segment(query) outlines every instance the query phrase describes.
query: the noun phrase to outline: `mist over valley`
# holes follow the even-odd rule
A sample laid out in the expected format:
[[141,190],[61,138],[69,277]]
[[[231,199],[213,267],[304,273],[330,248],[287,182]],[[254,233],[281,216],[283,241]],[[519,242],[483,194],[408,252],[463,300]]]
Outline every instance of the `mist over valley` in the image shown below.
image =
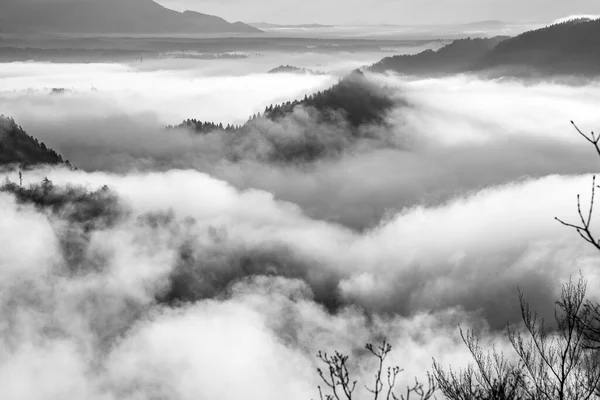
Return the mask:
[[[598,169],[598,135],[600,96],[597,19],[531,20],[433,23],[418,27],[381,23],[353,24],[226,22],[235,19],[188,14],[145,0],[93,2],[68,0],[75,3],[9,1],[0,8],[13,21],[0,29],[0,370],[0,392],[8,399],[174,400],[201,399],[356,399],[373,397],[372,382],[421,399],[489,398],[495,387],[513,386],[516,399],[596,399],[594,331],[600,278],[591,186]],[[578,351],[564,353],[571,366],[563,385],[573,392],[540,392],[538,381],[554,389],[553,378],[516,367],[526,362],[514,332],[533,333],[534,340],[552,339],[544,353],[568,344]],[[503,351],[506,363],[496,370],[481,367],[478,349]],[[447,378],[448,370],[500,377],[494,385]],[[546,336],[536,336],[523,303],[546,321]],[[385,365],[400,365],[393,386],[376,360],[385,352]],[[582,276],[587,307],[568,308],[582,290]],[[563,321],[586,321],[569,325],[581,340],[572,345]],[[353,390],[343,376],[348,370],[359,383]],[[546,372],[562,359],[541,360]],[[45,21],[35,13],[41,9],[53,11]]]

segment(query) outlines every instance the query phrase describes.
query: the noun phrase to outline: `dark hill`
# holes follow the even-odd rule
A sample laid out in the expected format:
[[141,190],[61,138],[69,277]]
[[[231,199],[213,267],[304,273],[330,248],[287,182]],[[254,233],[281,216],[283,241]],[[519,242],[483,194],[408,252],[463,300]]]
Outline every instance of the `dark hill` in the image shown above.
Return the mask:
[[28,135],[21,127],[17,125],[13,119],[7,118],[0,116],[0,166],[12,164],[18,164],[24,167],[45,164],[54,165],[66,163],[58,153],[48,147],[42,142]]
[[473,67],[478,70],[505,67],[515,67],[528,68],[538,73],[595,75],[600,74],[600,20],[573,20],[533,31],[529,31],[499,44]]
[[1,0],[0,5],[0,23],[3,32],[65,33],[94,34],[183,34],[234,33],[259,33],[263,31],[242,23],[230,23],[218,17],[190,11],[182,13],[168,9],[151,0],[53,0],[45,1],[23,0]]
[[328,121],[333,113],[340,113],[354,128],[366,124],[382,124],[386,113],[396,104],[391,97],[391,93],[369,81],[360,71],[355,71],[335,85],[328,89],[306,97],[302,100],[297,100],[272,107],[267,107],[263,116],[273,120],[281,119],[293,111],[295,107],[299,106],[312,108],[319,112],[324,122]]
[[[392,91],[373,83],[359,71],[355,71],[335,85],[328,89],[306,97],[302,100],[289,101],[279,105],[269,105],[263,113],[252,116],[244,125],[236,126],[218,124],[190,119],[177,126],[190,129],[199,134],[220,134],[230,150],[229,157],[234,161],[254,152],[256,157],[264,161],[282,163],[310,162],[327,157],[334,157],[362,139],[382,144],[385,140],[380,133],[385,130],[387,114],[400,102],[392,96]],[[236,149],[243,149],[240,155]],[[374,126],[379,129],[368,129]]]
[[467,39],[457,40],[437,51],[426,51],[416,55],[404,55],[385,58],[369,68],[373,71],[378,72],[393,71],[399,73],[428,76],[469,72],[475,72],[503,76],[532,76],[563,75],[600,76],[600,20],[574,20],[527,32],[513,38],[498,37],[489,39]]
[[474,39],[469,38],[457,40],[447,45],[436,51],[428,50],[415,55],[402,55],[387,57],[370,67],[370,70],[374,72],[381,72],[392,71],[405,74],[414,75],[438,75],[458,73],[463,72],[470,69],[476,62],[484,57],[500,43],[509,38],[505,37],[493,37],[495,38],[482,39],[478,38]]

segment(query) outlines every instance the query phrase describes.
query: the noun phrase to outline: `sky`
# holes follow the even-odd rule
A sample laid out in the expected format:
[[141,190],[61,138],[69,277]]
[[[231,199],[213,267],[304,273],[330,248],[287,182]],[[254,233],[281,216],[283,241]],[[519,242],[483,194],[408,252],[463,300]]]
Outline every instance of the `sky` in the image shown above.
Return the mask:
[[188,9],[220,16],[230,21],[265,22],[288,24],[316,23],[333,24],[351,24],[355,23],[366,24],[438,24],[465,23],[486,20],[500,20],[508,22],[549,22],[569,15],[590,14],[600,14],[600,3],[596,0],[367,0],[256,0],[252,1],[242,0],[158,0],[162,5],[179,10]]

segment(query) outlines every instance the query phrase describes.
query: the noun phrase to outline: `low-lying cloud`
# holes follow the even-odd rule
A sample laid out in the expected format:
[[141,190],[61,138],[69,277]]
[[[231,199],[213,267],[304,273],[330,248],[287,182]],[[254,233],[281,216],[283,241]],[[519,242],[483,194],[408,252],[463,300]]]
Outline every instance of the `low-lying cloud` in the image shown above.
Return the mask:
[[[127,115],[142,115],[150,113],[154,115],[154,122],[164,125],[178,123],[187,118],[205,119],[220,122],[242,123],[251,115],[264,109],[265,105],[294,99],[330,85],[336,79],[326,75],[312,75],[266,74],[267,70],[244,76],[229,70],[208,76],[202,64],[176,63],[166,61],[148,69],[119,64],[64,64],[42,63],[7,63],[0,66],[0,78],[3,82],[0,94],[0,108],[4,114],[23,120],[38,119],[60,122],[77,116],[81,118],[110,117],[123,113]],[[63,95],[49,96],[51,88],[63,88],[67,90]]]
[[[218,132],[203,135],[181,130],[164,131],[164,111],[159,104],[150,112],[122,106],[128,97],[113,104],[110,100],[112,95],[79,92],[56,96],[22,93],[3,95],[3,108],[28,130],[82,169],[124,172],[132,170],[167,170],[173,168],[192,168],[228,181],[239,189],[256,188],[273,193],[277,198],[299,204],[310,216],[339,222],[354,228],[372,227],[388,212],[417,204],[438,204],[462,193],[527,177],[539,177],[551,174],[589,173],[596,171],[596,156],[583,143],[569,123],[573,119],[585,130],[592,130],[598,125],[595,110],[600,104],[596,82],[581,87],[552,83],[530,84],[518,81],[483,81],[469,76],[441,79],[412,80],[393,77],[368,76],[395,93],[399,106],[387,114],[387,126],[365,126],[364,140],[351,143],[344,139],[348,130],[343,117],[328,124],[320,123],[310,111],[300,108],[281,122],[259,121],[251,134],[238,138]],[[299,142],[317,140],[330,156],[305,165],[277,165],[267,162],[275,149],[272,143]],[[206,111],[207,118],[219,122],[219,114]],[[190,116],[199,116],[185,109],[176,112]],[[264,109],[259,100],[253,100],[255,109]],[[167,111],[172,105],[165,101],[164,106]],[[252,76],[239,79],[252,81]]]
[[[593,267],[598,257],[573,233],[552,220],[552,216],[574,217],[573,193],[589,183],[589,177],[550,177],[486,190],[436,207],[411,207],[363,233],[307,217],[298,206],[275,200],[270,193],[253,190],[240,192],[226,183],[192,170],[120,175],[54,169],[27,172],[26,183],[39,182],[45,175],[53,182],[54,203],[33,205],[24,195],[19,202],[9,193],[0,194],[4,214],[1,239],[6,246],[0,257],[2,267],[3,357],[0,379],[8,393],[27,399],[58,397],[71,392],[87,398],[149,398],[164,396],[183,399],[219,394],[225,382],[260,396],[301,398],[315,388],[315,350],[339,348],[362,360],[364,342],[387,336],[397,349],[396,359],[412,374],[422,375],[433,356],[445,362],[468,359],[455,332],[458,324],[491,331],[485,340],[496,338],[506,321],[518,321],[517,286],[523,290],[535,308],[547,309],[560,289],[559,283],[582,270],[593,283],[599,279]],[[72,208],[85,197],[110,206],[98,208],[98,217],[83,228]],[[33,387],[26,382],[49,368],[57,372]],[[238,397],[234,389],[224,394],[227,399]],[[77,245],[77,263],[69,256]],[[27,252],[21,245],[26,231],[27,241]],[[17,370],[20,380],[10,379]],[[120,206],[112,205],[116,195]]]
[[[103,400],[172,398],[177,399],[258,397],[304,399],[317,395],[316,351],[338,349],[350,354],[360,377],[369,379],[363,343],[387,337],[396,349],[392,360],[405,367],[404,383],[429,369],[432,357],[457,367],[469,359],[455,327],[475,328],[486,345],[496,340],[500,349],[508,345],[501,332],[507,322],[519,322],[517,286],[542,316],[552,319],[550,308],[560,291],[560,284],[580,271],[597,287],[597,254],[573,232],[554,221],[555,215],[569,221],[577,217],[575,195],[581,191],[586,205],[592,173],[597,172],[597,157],[569,125],[571,118],[588,131],[598,124],[594,111],[600,102],[595,82],[584,86],[512,81],[482,81],[469,76],[441,79],[418,79],[366,75],[374,91],[391,93],[395,106],[383,114],[384,121],[352,128],[342,112],[323,122],[313,108],[299,107],[284,119],[258,120],[248,136],[231,141],[221,132],[198,134],[185,129],[164,130],[165,120],[190,111],[196,90],[187,91],[180,74],[163,72],[139,73],[127,91],[116,86],[95,92],[78,88],[71,93],[22,92],[15,71],[9,81],[17,91],[0,93],[2,109],[35,136],[57,150],[81,169],[40,168],[23,172],[24,189],[10,183],[0,195],[0,242],[4,243],[0,258],[0,384],[9,398],[36,399],[75,397]],[[235,97],[230,90],[207,89],[206,120],[264,109],[263,101],[323,87],[329,78],[280,78],[298,84],[285,93],[269,76],[239,76],[235,89],[274,83],[271,93],[246,93],[237,100],[245,106],[227,111],[215,98]],[[311,137],[327,144],[323,153],[311,160],[272,160],[272,142],[305,141]],[[153,79],[177,101],[158,104],[145,86]],[[18,171],[7,171],[0,178],[18,182]],[[35,64],[22,74],[40,75]]]
[[[565,278],[578,271],[576,254],[586,254],[578,243],[578,237],[554,221],[553,216],[574,217],[574,193],[587,185],[589,177],[573,178],[550,177],[489,189],[433,207],[409,207],[381,222],[378,227],[359,233],[340,225],[311,219],[295,204],[277,201],[269,192],[253,190],[240,192],[226,183],[194,171],[177,171],[122,176],[80,172],[41,171],[27,173],[27,180],[40,180],[44,174],[57,184],[109,185],[132,210],[125,220],[131,223],[124,232],[150,227],[155,239],[172,248],[174,275],[186,273],[187,300],[216,297],[233,281],[255,275],[272,275],[303,279],[309,283],[317,299],[330,309],[348,301],[378,312],[387,311],[407,315],[453,304],[473,310],[486,309],[480,306],[493,288],[501,288],[505,295],[490,298],[515,300],[508,294],[519,284],[527,285],[529,275],[533,287],[546,281],[550,287],[558,276]],[[497,310],[488,315],[500,327],[512,312]],[[448,292],[429,289],[450,284]],[[121,208],[107,207],[109,213],[121,212]],[[463,276],[473,276],[473,281],[465,281]],[[104,222],[102,230],[111,230]],[[198,280],[196,293],[193,280]]]

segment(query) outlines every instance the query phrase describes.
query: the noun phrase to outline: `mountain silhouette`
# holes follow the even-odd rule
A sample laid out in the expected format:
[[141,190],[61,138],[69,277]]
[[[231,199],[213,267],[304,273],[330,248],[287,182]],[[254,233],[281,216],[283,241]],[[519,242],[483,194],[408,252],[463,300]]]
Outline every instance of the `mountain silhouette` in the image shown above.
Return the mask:
[[1,0],[0,5],[0,31],[4,32],[27,33],[25,32],[42,33],[110,34],[201,34],[224,33],[261,33],[261,30],[240,22],[230,23],[219,17],[191,11],[179,12],[166,8],[151,0]]
[[526,32],[513,38],[499,37],[487,39],[465,39],[457,40],[436,51],[429,50],[415,55],[405,55],[389,57],[383,59],[369,68],[373,72],[391,71],[404,74],[423,76],[440,75],[470,72],[504,76],[574,75],[593,76],[600,75],[600,20],[577,19]]
[[571,74],[592,75],[600,75],[600,20],[577,19],[526,32],[513,38],[500,43],[473,66],[474,70],[495,69],[499,68],[506,69],[515,68],[523,73]]
[[473,67],[474,63],[483,58],[501,42],[509,38],[501,36],[487,39],[471,39],[471,38],[456,40],[436,51],[428,50],[415,55],[403,55],[387,57],[370,67],[370,70],[374,72],[381,72],[392,71],[405,74],[414,75],[434,75],[458,73],[466,71]]
[[[303,99],[267,106],[263,113],[253,114],[246,123],[240,126],[223,125],[189,118],[175,128],[186,128],[200,135],[215,134],[221,135],[229,150],[227,157],[234,162],[252,154],[262,161],[287,164],[292,163],[310,163],[324,158],[339,156],[345,149],[362,140],[370,140],[381,142],[380,131],[384,130],[388,113],[395,107],[404,104],[401,100],[395,98],[391,89],[382,87],[366,78],[363,72],[356,70],[328,89],[307,96]],[[368,127],[379,127],[375,131]]]

